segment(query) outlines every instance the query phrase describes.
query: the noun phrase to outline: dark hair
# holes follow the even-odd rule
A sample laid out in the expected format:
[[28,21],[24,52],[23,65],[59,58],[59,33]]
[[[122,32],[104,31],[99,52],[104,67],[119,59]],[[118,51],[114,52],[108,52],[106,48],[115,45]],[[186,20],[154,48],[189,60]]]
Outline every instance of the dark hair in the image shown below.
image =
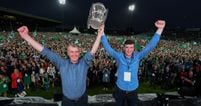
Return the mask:
[[132,40],[126,40],[124,43],[124,45],[130,44],[134,44],[134,41]]

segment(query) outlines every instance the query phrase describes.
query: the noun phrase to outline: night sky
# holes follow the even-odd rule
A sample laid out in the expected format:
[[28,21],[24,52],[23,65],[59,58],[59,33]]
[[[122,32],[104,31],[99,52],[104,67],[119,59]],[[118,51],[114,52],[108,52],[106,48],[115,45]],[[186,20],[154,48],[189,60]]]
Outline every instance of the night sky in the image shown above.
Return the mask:
[[[109,10],[108,17],[106,23],[106,27],[113,28],[123,28],[131,26],[136,29],[148,29],[154,27],[154,22],[158,19],[162,19],[166,20],[167,27],[171,28],[182,27],[186,28],[191,27],[201,27],[201,0],[66,0],[67,4],[64,6],[59,5],[58,0],[0,0],[0,6],[3,7],[8,8],[19,11],[35,15],[45,17],[62,21],[64,16],[64,21],[67,26],[71,26],[86,27],[89,9],[90,9],[92,3],[97,2],[102,2]],[[130,3],[135,3],[136,7],[133,13],[128,11],[128,7]]]

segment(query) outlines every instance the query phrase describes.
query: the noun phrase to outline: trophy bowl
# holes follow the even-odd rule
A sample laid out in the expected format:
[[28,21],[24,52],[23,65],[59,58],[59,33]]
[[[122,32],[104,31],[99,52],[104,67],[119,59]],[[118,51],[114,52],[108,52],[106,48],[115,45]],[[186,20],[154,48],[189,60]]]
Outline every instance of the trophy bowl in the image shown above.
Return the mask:
[[92,4],[92,5],[90,9],[88,18],[87,27],[90,28],[90,27],[94,29],[99,29],[100,26],[105,23],[107,16],[108,11],[102,3],[96,3]]

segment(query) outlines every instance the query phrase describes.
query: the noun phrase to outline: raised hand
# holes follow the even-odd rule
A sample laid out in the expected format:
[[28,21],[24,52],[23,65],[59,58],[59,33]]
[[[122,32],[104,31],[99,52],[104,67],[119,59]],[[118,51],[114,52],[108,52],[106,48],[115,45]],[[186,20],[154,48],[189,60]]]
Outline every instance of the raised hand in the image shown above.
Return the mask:
[[161,35],[166,24],[167,23],[163,20],[159,20],[155,22],[155,26],[158,28],[156,32],[157,33],[160,35]]
[[22,38],[27,38],[25,37],[30,35],[28,35],[29,31],[27,27],[28,26],[23,26],[17,29],[17,30]]
[[164,28],[166,23],[165,22],[164,20],[159,20],[155,22],[155,26],[159,29],[163,29]]
[[28,33],[29,33],[29,31],[27,27],[28,26],[23,26],[17,29],[17,30],[19,33],[21,37],[22,38],[34,47],[37,51],[41,52],[43,50],[43,46],[38,42],[33,39]]

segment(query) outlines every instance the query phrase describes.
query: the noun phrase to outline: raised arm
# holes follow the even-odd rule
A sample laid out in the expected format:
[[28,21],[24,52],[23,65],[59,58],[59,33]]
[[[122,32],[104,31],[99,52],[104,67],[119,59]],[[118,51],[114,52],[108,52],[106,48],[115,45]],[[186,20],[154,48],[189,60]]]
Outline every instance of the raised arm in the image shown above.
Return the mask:
[[96,52],[100,44],[101,36],[103,35],[104,31],[104,25],[102,25],[98,30],[98,34],[92,48],[90,52],[91,52],[91,53],[93,56]]
[[142,59],[144,57],[155,48],[158,43],[160,39],[160,37],[162,33],[165,26],[165,21],[163,20],[159,20],[155,22],[155,26],[157,27],[157,31],[156,32],[150,41],[146,46],[140,53],[140,59]]
[[21,37],[22,38],[32,45],[34,49],[35,48],[37,51],[41,52],[43,50],[43,46],[32,38],[29,34],[29,30],[28,30],[27,26],[23,26],[17,29]]
[[58,69],[60,66],[61,66],[63,61],[61,60],[63,60],[62,57],[46,48],[44,48],[41,44],[36,41],[28,34],[29,32],[28,28],[25,26],[23,26],[19,28],[18,27],[18,31],[21,37],[22,38],[32,45],[33,47],[34,48],[38,51],[44,56],[46,57],[56,65]]
[[117,52],[112,48],[108,42],[106,35],[105,36],[104,32],[101,38],[101,42],[103,46],[107,53],[109,53],[109,55],[113,56],[111,57],[117,58],[118,56],[118,52]]

